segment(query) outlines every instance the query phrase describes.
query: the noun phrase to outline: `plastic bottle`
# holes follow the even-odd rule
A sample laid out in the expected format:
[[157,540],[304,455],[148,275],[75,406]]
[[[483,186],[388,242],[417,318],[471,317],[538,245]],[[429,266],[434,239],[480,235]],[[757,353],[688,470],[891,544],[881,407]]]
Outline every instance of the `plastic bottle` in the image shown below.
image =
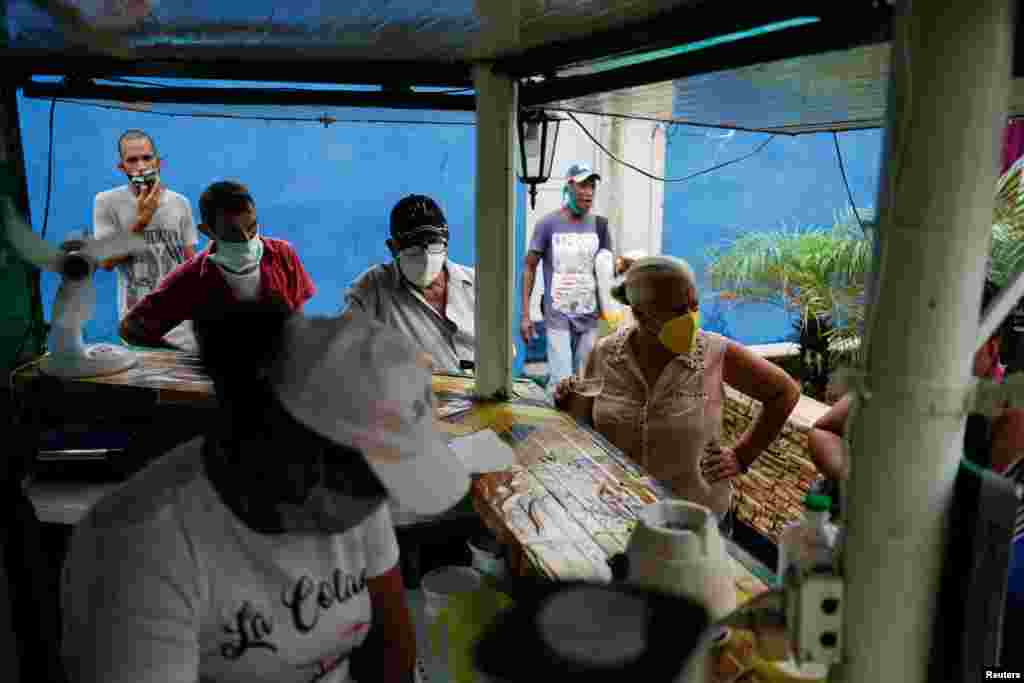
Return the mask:
[[806,496],[804,501],[805,513],[803,520],[787,526],[780,534],[778,574],[780,580],[785,581],[788,571],[792,569],[802,573],[809,573],[818,570],[833,570],[833,553],[838,529],[830,522],[831,500],[829,496],[812,493]]

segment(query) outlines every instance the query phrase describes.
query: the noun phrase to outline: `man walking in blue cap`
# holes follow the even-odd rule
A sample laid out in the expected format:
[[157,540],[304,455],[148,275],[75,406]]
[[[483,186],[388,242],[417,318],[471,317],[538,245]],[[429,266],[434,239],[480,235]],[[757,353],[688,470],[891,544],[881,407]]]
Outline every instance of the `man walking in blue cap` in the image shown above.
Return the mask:
[[549,395],[561,379],[572,374],[582,366],[596,339],[599,313],[595,268],[595,257],[600,249],[612,251],[607,219],[591,213],[596,184],[601,178],[586,163],[574,163],[567,169],[562,208],[543,217],[536,225],[525,260],[523,277],[521,335],[526,344],[536,335],[529,313],[529,306],[538,264],[543,260],[545,289],[542,304],[548,343]]

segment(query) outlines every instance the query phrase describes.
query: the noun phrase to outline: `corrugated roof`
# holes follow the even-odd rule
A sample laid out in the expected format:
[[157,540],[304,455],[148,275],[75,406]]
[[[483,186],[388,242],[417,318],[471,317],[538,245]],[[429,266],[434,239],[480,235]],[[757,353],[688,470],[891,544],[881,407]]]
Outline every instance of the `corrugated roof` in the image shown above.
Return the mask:
[[[488,22],[477,13],[477,4],[498,11],[501,17],[490,23],[501,24],[510,21],[517,25],[515,49],[530,49],[557,40],[580,38],[653,16],[670,9],[700,4],[697,0],[507,0],[500,2],[465,0],[352,0],[341,2],[280,3],[274,0],[253,0],[204,3],[184,0],[3,0],[9,48],[35,54],[67,54],[81,51],[83,44],[139,60],[179,55],[193,58],[233,52],[258,60],[268,56],[294,61],[326,58],[359,61],[467,62],[494,52]],[[495,29],[504,32],[510,27],[496,24]]]
[[807,132],[817,130],[881,126],[884,122],[889,64],[889,44],[879,44],[716,72],[550,103],[551,107],[590,112],[613,112],[622,114],[780,132]]

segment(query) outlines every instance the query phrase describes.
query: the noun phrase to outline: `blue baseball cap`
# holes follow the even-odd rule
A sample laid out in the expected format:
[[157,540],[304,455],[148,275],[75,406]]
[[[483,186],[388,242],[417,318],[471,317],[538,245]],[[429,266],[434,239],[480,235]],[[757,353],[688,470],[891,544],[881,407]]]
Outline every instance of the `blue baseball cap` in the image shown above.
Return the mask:
[[601,179],[600,175],[594,172],[588,164],[581,162],[577,162],[570,165],[566,172],[566,176],[567,182],[571,182],[578,183],[583,182],[590,178]]

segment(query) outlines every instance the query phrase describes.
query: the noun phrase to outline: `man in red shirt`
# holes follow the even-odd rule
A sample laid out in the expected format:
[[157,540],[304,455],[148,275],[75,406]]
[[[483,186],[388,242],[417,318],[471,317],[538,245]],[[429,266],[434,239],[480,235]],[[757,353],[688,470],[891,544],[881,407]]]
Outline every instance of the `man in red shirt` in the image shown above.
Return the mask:
[[220,181],[209,186],[199,199],[201,222],[197,228],[212,240],[207,248],[178,267],[164,278],[156,289],[146,296],[123,317],[119,334],[128,343],[143,346],[168,347],[162,336],[184,320],[215,316],[217,312],[240,300],[268,301],[278,299],[294,311],[299,311],[315,292],[314,286],[291,245],[284,241],[259,235],[255,204],[245,185],[231,181]]

